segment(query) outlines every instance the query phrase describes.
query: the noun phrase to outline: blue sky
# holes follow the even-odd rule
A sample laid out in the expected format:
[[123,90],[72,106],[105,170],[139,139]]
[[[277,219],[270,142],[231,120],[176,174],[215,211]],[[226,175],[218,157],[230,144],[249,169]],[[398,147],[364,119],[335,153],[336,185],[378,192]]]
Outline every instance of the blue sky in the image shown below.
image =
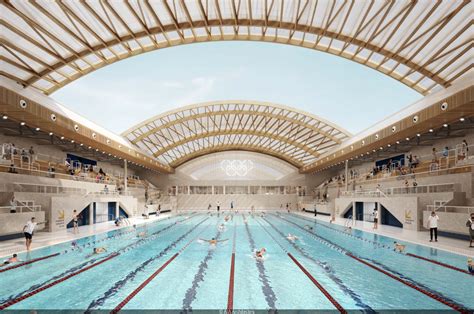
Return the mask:
[[144,54],[121,61],[96,71],[70,84],[53,94],[53,98],[80,114],[112,131],[119,133],[150,117],[181,106],[200,102],[231,99],[253,100],[275,102],[310,112],[335,123],[352,133],[356,133],[421,98],[420,94],[393,79],[367,67],[340,57],[308,49],[278,44],[247,42],[217,42],[178,46]]

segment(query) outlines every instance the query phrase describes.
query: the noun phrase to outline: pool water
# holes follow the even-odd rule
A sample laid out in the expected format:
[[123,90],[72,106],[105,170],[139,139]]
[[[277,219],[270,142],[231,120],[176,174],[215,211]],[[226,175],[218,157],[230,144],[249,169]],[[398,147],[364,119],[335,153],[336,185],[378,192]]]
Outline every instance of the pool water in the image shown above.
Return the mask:
[[[73,249],[71,242],[59,244],[20,255],[22,261],[59,253],[58,255],[23,266],[0,272],[0,309],[22,310],[130,310],[141,309],[194,310],[250,309],[255,310],[354,310],[368,312],[387,310],[474,310],[474,276],[461,271],[395,252],[392,248],[394,239],[357,230],[347,230],[343,227],[292,214],[269,211],[264,217],[242,213],[225,213],[209,215],[205,213],[183,213],[150,224],[122,229],[77,240],[77,247]],[[465,270],[466,257],[426,247],[409,244],[407,252]],[[263,260],[254,258],[254,252],[264,246],[267,252]],[[90,256],[94,247],[105,247],[107,252]],[[201,240],[212,238],[221,241],[215,246]],[[299,238],[294,241],[286,239],[289,232]],[[231,219],[225,223],[227,214]],[[224,229],[217,228],[224,223]]]

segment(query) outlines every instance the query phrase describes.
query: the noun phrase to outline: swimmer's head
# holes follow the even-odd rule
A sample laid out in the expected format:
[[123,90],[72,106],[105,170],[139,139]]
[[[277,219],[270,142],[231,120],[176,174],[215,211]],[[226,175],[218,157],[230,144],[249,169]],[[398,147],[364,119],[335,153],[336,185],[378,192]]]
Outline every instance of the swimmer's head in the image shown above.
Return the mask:
[[[16,252],[14,255],[13,253],[13,258],[16,258],[17,256]],[[471,259],[471,261],[472,261],[472,260]]]
[[215,240],[215,238],[212,238],[212,240]]

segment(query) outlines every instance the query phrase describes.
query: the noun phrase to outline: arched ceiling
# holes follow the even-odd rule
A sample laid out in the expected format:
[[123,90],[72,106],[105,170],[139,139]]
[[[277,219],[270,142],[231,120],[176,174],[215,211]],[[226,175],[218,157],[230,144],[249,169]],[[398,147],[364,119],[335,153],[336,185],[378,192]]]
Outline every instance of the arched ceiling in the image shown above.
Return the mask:
[[51,93],[88,73],[117,61],[149,51],[190,43],[225,40],[245,40],[289,44],[325,52],[346,58],[372,68],[392,77],[424,95],[439,86],[446,87],[473,68],[471,57],[472,41],[472,5],[470,0],[244,0],[81,0],[74,1],[56,0],[1,0],[1,67],[0,74],[27,86],[33,86],[47,94]]
[[287,107],[269,103],[242,101],[219,101],[188,106],[156,116],[133,127],[122,134],[126,138],[135,145],[151,154],[161,162],[174,168],[179,166],[192,159],[211,153],[235,150],[257,152],[277,157],[299,168],[316,161],[320,154],[337,145],[350,136],[348,132],[331,123],[311,114]]

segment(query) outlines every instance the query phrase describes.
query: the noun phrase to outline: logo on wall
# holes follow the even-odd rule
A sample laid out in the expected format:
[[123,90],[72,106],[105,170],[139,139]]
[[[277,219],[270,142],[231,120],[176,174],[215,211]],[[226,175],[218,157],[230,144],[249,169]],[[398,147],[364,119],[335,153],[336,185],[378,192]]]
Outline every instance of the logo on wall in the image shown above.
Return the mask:
[[412,211],[410,210],[405,210],[405,223],[407,224],[411,224],[413,221],[412,215]]
[[249,160],[223,160],[221,163],[221,169],[225,172],[227,176],[232,177],[243,177],[247,175],[253,168],[253,162]]
[[60,228],[64,228],[65,224],[65,211],[63,210],[58,210],[57,213],[56,220],[55,218],[55,223],[56,227]]

